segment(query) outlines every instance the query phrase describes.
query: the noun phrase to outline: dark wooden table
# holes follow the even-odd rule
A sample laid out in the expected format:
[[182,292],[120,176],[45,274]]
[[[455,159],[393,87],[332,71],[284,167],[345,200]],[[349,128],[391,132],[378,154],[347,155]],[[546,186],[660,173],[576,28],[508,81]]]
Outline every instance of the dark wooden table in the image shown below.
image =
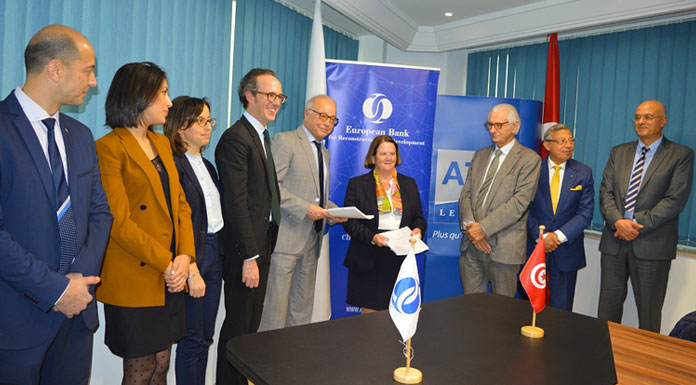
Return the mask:
[[[520,327],[530,323],[532,311],[528,302],[491,294],[476,294],[447,299],[423,304],[417,332],[413,339],[415,355],[412,365],[423,372],[423,384],[582,384],[613,384],[617,382],[607,322],[554,308],[547,308],[537,316],[537,325],[545,329],[545,338],[531,339],[520,335]],[[284,329],[241,336],[228,342],[228,360],[257,385],[329,384],[336,385],[357,385],[396,384],[392,378],[392,370],[405,364],[398,333],[387,311]]]

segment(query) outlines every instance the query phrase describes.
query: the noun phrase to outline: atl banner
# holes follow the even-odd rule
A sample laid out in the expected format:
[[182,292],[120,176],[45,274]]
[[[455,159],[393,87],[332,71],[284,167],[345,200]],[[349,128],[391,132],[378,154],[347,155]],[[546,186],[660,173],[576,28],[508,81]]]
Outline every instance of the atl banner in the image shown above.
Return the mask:
[[[388,135],[394,138],[399,145],[402,163],[396,171],[414,178],[418,185],[424,213],[427,219],[427,200],[429,196],[433,133],[439,69],[396,66],[380,64],[326,60],[327,80],[327,93],[336,100],[339,123],[329,137],[328,146],[331,155],[330,174],[330,199],[338,205],[343,205],[348,179],[369,172],[363,165],[369,145],[375,136]],[[330,228],[332,318],[339,318],[360,311],[345,304],[347,272],[343,262],[350,238],[340,225]],[[422,254],[418,261],[422,277],[423,261]]]
[[458,221],[458,199],[468,171],[469,164],[475,151],[492,144],[489,134],[483,124],[487,119],[488,113],[493,106],[500,103],[508,103],[514,105],[520,113],[521,125],[517,139],[523,145],[538,151],[539,144],[537,134],[541,127],[542,104],[538,101],[514,99],[456,96],[441,96],[437,98],[437,111],[435,121],[432,167],[433,173],[430,192],[427,240],[430,249],[426,260],[423,295],[424,302],[462,294],[462,287],[458,269],[459,251],[462,235]]

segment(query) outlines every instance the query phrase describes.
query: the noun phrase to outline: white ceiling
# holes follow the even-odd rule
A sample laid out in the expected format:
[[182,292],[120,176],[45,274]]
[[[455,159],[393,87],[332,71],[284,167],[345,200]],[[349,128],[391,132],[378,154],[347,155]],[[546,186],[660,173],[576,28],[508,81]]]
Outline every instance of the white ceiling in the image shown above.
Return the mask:
[[[521,0],[323,0],[322,17],[324,24],[354,37],[374,35],[403,51],[440,52],[461,49],[469,49],[543,37],[550,32],[569,33],[625,25],[670,18],[696,19],[696,0],[543,0],[539,1]],[[277,0],[311,17],[314,9],[314,0]],[[453,17],[444,17],[445,11],[453,12]]]

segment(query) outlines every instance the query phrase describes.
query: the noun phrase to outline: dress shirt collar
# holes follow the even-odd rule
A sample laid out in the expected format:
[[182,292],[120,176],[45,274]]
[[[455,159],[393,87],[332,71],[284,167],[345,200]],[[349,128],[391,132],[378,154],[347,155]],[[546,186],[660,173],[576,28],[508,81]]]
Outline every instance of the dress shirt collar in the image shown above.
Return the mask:
[[30,122],[40,122],[45,119],[50,118],[54,118],[60,127],[59,116],[59,110],[54,115],[50,115],[39,105],[27,95],[23,91],[18,85],[15,90],[15,95],[22,109]]
[[550,156],[548,159],[548,167],[549,171],[553,172],[554,171],[554,166],[560,166],[560,170],[558,171],[564,171],[567,163],[567,161],[560,163],[562,164],[557,164],[550,159]]
[[263,133],[266,129],[266,127],[259,121],[249,113],[246,110],[243,115],[251,124],[254,128],[262,140],[262,144],[263,142],[263,137],[264,137]]
[[495,149],[500,149],[503,155],[507,156],[511,149],[515,144],[516,143],[516,139],[512,138],[514,139],[509,143],[500,148],[496,145],[495,144]]
[[303,125],[302,126],[307,136],[309,141],[312,143],[316,141],[320,143],[321,144],[323,144],[323,140],[317,140],[311,132]]
[[[651,145],[647,146],[649,150],[648,153],[650,155],[654,155],[656,152],[664,137],[662,134],[659,139],[652,143]],[[639,138],[637,145],[636,152],[639,156],[640,155],[642,151],[642,147],[646,145]]]

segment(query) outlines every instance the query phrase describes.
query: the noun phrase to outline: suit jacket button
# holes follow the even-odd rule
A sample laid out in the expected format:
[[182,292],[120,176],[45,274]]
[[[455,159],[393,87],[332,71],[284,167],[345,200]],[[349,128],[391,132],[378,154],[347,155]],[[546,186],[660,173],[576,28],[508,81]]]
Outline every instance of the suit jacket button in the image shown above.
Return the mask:
[[140,210],[146,210],[147,206],[146,208],[146,205],[141,205],[140,208]]
[[145,262],[141,262],[140,265],[142,267],[146,266],[146,263]]

